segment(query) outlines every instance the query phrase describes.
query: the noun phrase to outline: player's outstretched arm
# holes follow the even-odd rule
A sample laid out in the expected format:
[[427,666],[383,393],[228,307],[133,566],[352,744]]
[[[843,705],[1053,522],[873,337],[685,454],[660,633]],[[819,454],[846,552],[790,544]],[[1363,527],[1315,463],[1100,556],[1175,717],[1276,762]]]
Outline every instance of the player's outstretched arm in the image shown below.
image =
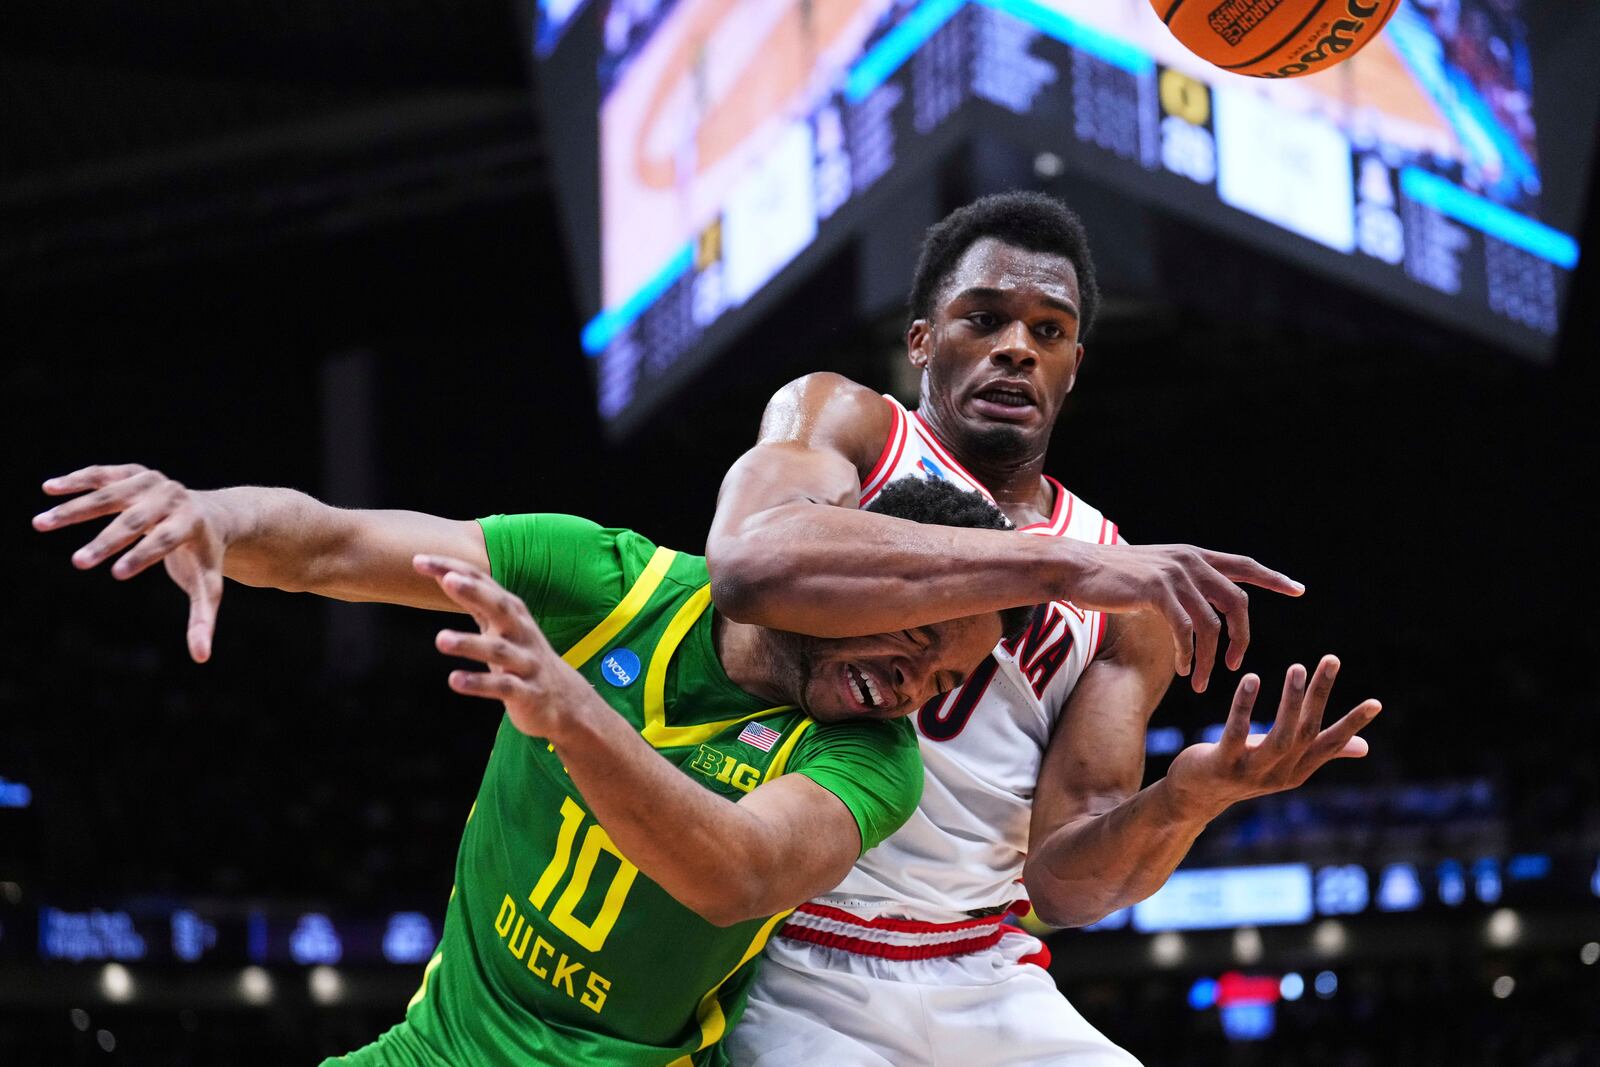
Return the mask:
[[858,511],[861,477],[876,463],[891,428],[892,412],[883,398],[837,374],[814,374],[786,386],[768,403],[758,444],[736,462],[725,478],[706,548],[715,602],[728,618],[823,637],[861,636],[1056,599],[1070,599],[1080,607],[1115,613],[1154,611],[1166,624],[1176,673],[1189,676],[1197,692],[1207,687],[1225,620],[1228,632],[1227,665],[1238,670],[1249,642],[1248,599],[1240,585],[1251,585],[1292,596],[1304,592],[1300,584],[1250,558],[1183,545],[1101,546],[1064,538],[1015,538],[1005,532],[938,527]]
[[1148,897],[1163,885],[1205,827],[1232,803],[1297,787],[1330,760],[1365,756],[1368,743],[1357,734],[1382,710],[1377,700],[1365,700],[1328,727],[1321,726],[1340,661],[1325,655],[1308,681],[1305,669],[1296,663],[1287,672],[1274,724],[1266,735],[1250,735],[1251,712],[1261,683],[1255,675],[1246,675],[1238,685],[1220,741],[1191,746],[1176,757],[1166,777],[1141,790],[1146,719],[1165,685],[1152,688],[1153,671],[1139,667],[1141,640],[1148,650],[1150,637],[1130,634],[1126,659],[1096,660],[1079,681],[1047,753],[1035,797],[1030,847],[1023,878],[1040,919],[1054,926],[1083,926]]
[[714,924],[724,926],[785,911],[837,885],[860,855],[860,831],[844,801],[802,775],[786,775],[761,785],[736,804],[706,789],[661,756],[553,650],[522,600],[498,585],[485,571],[465,561],[418,555],[415,566],[476,621],[478,633],[442,630],[435,641],[440,651],[488,665],[489,671],[455,670],[449,675],[450,688],[459,693],[501,702],[520,732],[549,740],[594,815],[627,859],[684,905]]
[[190,600],[187,646],[197,663],[209,659],[225,576],[248,585],[317,594],[344,600],[385,602],[454,612],[455,605],[411,566],[412,555],[420,551],[445,552],[488,565],[483,536],[477,523],[402,511],[357,511],[334,508],[293,490],[250,486],[200,492],[137,464],[92,466],[43,482],[44,492],[67,500],[33,517],[35,530],[50,531],[114,515],[112,521],[71,556],[75,567],[89,570],[122,552],[110,569],[114,578],[129,579],[159,562]]

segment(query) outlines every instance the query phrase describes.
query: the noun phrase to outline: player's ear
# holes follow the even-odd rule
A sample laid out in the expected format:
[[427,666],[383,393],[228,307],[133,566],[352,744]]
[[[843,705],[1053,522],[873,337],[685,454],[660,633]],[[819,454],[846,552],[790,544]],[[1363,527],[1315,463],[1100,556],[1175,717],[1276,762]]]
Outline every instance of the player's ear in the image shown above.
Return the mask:
[[913,321],[908,328],[906,336],[908,359],[912,366],[920,370],[926,367],[931,358],[932,352],[931,326],[928,320],[919,318]]
[[1081,343],[1076,345],[1071,369],[1067,377],[1065,393],[1070,393],[1075,386],[1077,376],[1081,368],[1085,354],[1085,347]]

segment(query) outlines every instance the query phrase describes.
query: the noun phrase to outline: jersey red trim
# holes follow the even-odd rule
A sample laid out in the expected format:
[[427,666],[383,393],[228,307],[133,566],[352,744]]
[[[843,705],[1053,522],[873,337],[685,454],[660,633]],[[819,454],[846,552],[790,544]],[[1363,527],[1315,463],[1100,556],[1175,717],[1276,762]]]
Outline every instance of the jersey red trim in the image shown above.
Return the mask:
[[1033,523],[1020,528],[1020,531],[1031,532],[1043,531],[1051,536],[1062,536],[1070,524],[1076,498],[1059,481],[1048,475],[1044,475],[1045,480],[1055,488],[1055,501],[1050,519],[1045,522]]
[[891,931],[898,933],[942,934],[968,929],[976,930],[994,927],[1001,922],[1002,917],[997,915],[947,923],[937,923],[906,919],[883,917],[868,920],[848,911],[816,902],[810,902],[795,908],[796,912],[815,916],[864,928]]
[[[1052,960],[1050,948],[1042,941],[1038,941],[1039,947],[1037,951],[1019,957],[1017,961],[1020,964],[1033,964],[1047,970]],[[1024,931],[1017,929],[1011,929],[1004,932],[1015,934],[1020,934],[1024,936],[1032,936]]]
[[850,952],[860,955],[899,961],[908,961],[950,957],[985,950],[999,944],[1003,931],[997,927],[985,934],[968,939],[937,944],[903,946],[886,944],[808,928],[789,925],[780,930],[780,937]]
[[889,404],[894,414],[894,426],[875,465],[869,473],[861,491],[861,502],[866,503],[881,488],[881,484],[895,468],[904,449],[908,434],[904,409],[897,403],[885,395],[884,401]]
[[919,434],[928,444],[937,456],[959,473],[987,498],[993,500],[992,494],[987,487],[951,455],[934,434],[919,411],[912,413],[917,423],[916,428]]

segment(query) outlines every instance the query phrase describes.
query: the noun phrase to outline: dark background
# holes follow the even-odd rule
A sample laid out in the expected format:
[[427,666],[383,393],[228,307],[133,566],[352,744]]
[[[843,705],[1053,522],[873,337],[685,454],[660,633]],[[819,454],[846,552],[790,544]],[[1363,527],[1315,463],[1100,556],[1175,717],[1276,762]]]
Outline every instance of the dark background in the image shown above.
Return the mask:
[[[595,417],[519,13],[499,3],[356,5],[25,0],[8,6],[0,32],[0,312],[3,329],[7,591],[0,690],[0,775],[33,788],[31,808],[0,811],[0,879],[18,887],[0,932],[0,1063],[299,1063],[356,1046],[399,1018],[419,968],[379,968],[346,1006],[315,1007],[291,970],[273,1007],[253,1010],[174,978],[171,995],[114,1006],[98,998],[94,965],[37,964],[23,919],[38,902],[85,908],[140,897],[254,900],[356,913],[442,909],[459,829],[493,736],[495,714],[447,693],[429,618],[394,609],[344,609],[229,585],[212,664],[195,667],[183,653],[183,598],[157,573],[121,587],[104,573],[76,574],[66,558],[88,533],[33,534],[41,479],[93,462],[142,461],[196,486],[292,484],[340,504],[413,508],[458,517],[517,510],[571,511],[699,550],[722,471],[752,439],[764,396],[801,371],[836,368],[883,389],[893,386],[894,324],[846,320],[797,342],[780,308],[630,441],[606,444]],[[1336,700],[1384,699],[1369,761],[1325,772],[1338,785],[1489,779],[1501,800],[1483,847],[1594,855],[1600,841],[1593,552],[1597,286],[1592,254],[1580,265],[1556,361],[1538,367],[1173,221],[1152,220],[1157,285],[1111,295],[1048,468],[1140,542],[1187,541],[1251,554],[1307,582],[1302,602],[1256,596],[1250,666],[1274,678],[1287,663],[1335,650],[1346,662]],[[1482,913],[1430,920],[1438,939],[1411,953],[1351,960],[1340,998],[1305,1005],[1267,1046],[1230,1046],[1182,1000],[1191,973],[1144,966],[1137,935],[1065,935],[1055,944],[1060,979],[1090,1019],[1151,1063],[1600,1064],[1598,969],[1578,963],[1578,943],[1600,936],[1600,908],[1564,908],[1559,945],[1496,953],[1476,940]],[[1289,858],[1379,861],[1406,847],[1427,856],[1452,830],[1402,838],[1377,825],[1339,842],[1239,851],[1236,834],[1203,837],[1196,858],[1210,864]],[[1175,687],[1156,720],[1190,729],[1223,717],[1229,684],[1201,697]],[[808,301],[855,283],[862,266],[846,251],[807,284]],[[943,209],[979,191],[973,169],[953,170],[936,189]],[[1297,945],[1268,937],[1268,968],[1293,966]],[[1516,995],[1493,1000],[1489,981],[1518,974]],[[1600,248],[1592,206],[1581,237]],[[218,990],[233,977],[199,971]]]

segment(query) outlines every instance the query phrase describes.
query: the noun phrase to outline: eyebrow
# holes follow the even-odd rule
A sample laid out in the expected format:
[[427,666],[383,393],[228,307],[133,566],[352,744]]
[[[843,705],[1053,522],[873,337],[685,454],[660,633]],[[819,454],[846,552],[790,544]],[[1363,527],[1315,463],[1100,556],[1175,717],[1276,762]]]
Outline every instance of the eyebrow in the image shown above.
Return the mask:
[[[980,299],[1003,300],[1013,295],[1012,291],[980,286],[967,288],[958,293],[952,298],[952,302],[964,299]],[[1045,304],[1076,319],[1080,316],[1078,308],[1069,301],[1047,296],[1042,298]]]

